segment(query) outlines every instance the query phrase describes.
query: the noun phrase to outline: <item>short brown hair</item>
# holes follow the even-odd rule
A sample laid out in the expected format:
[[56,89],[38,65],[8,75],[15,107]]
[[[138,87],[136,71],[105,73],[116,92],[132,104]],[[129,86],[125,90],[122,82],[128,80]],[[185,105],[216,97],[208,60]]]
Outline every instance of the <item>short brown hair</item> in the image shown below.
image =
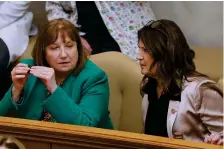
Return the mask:
[[43,66],[49,66],[45,58],[45,50],[47,46],[53,43],[57,40],[59,32],[60,33],[64,41],[66,36],[69,36],[71,40],[76,41],[77,45],[78,53],[78,60],[77,65],[75,69],[75,73],[79,73],[83,68],[87,59],[87,57],[86,53],[83,48],[81,42],[78,29],[70,22],[64,19],[57,19],[50,21],[45,25],[41,31],[38,36],[32,52],[32,56],[34,60],[36,65]]

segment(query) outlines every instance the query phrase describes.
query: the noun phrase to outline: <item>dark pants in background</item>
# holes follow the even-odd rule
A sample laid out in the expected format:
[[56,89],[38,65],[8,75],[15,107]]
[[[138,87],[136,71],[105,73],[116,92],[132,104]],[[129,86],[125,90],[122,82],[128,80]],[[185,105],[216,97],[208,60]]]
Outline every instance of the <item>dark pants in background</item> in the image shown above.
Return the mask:
[[0,100],[1,100],[9,88],[12,82],[11,77],[11,68],[8,67],[9,59],[9,51],[7,46],[4,41],[0,38]]
[[93,51],[92,50],[92,54],[96,54],[110,51],[114,51],[121,52],[120,48],[118,44],[115,40],[110,34],[106,26],[94,1],[76,1],[76,5],[78,13],[78,18],[77,23],[82,26],[81,27],[80,29],[81,31],[87,33],[82,37],[87,40]]

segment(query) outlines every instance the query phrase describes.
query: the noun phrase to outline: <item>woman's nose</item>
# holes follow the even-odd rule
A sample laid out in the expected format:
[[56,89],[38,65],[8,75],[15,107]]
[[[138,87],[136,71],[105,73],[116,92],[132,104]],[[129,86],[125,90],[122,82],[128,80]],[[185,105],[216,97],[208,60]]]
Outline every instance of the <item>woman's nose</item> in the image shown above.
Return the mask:
[[138,60],[142,60],[143,58],[143,57],[139,55],[135,58]]
[[67,56],[67,54],[64,49],[62,49],[60,55],[61,58],[66,58]]

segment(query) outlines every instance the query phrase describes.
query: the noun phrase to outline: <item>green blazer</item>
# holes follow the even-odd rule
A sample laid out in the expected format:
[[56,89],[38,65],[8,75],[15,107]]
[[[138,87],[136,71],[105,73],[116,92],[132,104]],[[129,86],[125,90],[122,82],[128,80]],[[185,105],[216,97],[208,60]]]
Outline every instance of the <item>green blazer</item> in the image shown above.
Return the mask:
[[[20,104],[15,103],[12,99],[11,93],[13,84],[0,102],[0,116],[8,116],[10,112],[14,117],[35,120],[40,120],[42,115],[43,109],[46,109],[58,123],[62,123],[78,125],[96,127],[100,128],[113,129],[112,121],[111,121],[108,110],[109,100],[109,88],[107,76],[104,71],[103,71],[92,62],[88,59],[83,69],[80,73],[76,75],[72,74],[67,77],[62,86],[58,86],[56,90],[48,97],[47,96],[48,91],[42,81],[36,77],[32,75],[29,76],[27,81],[25,85]],[[25,59],[20,62],[33,66],[35,65],[33,59]]]

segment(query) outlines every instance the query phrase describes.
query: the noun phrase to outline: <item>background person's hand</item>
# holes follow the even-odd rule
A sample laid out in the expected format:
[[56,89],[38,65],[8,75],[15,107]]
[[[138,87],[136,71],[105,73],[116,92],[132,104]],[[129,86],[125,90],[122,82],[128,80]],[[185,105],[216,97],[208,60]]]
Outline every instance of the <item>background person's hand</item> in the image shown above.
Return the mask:
[[38,78],[42,80],[42,81],[50,92],[53,93],[57,87],[56,81],[55,78],[55,73],[53,68],[46,67],[42,66],[33,66],[32,68],[31,66],[30,74],[32,74]]

